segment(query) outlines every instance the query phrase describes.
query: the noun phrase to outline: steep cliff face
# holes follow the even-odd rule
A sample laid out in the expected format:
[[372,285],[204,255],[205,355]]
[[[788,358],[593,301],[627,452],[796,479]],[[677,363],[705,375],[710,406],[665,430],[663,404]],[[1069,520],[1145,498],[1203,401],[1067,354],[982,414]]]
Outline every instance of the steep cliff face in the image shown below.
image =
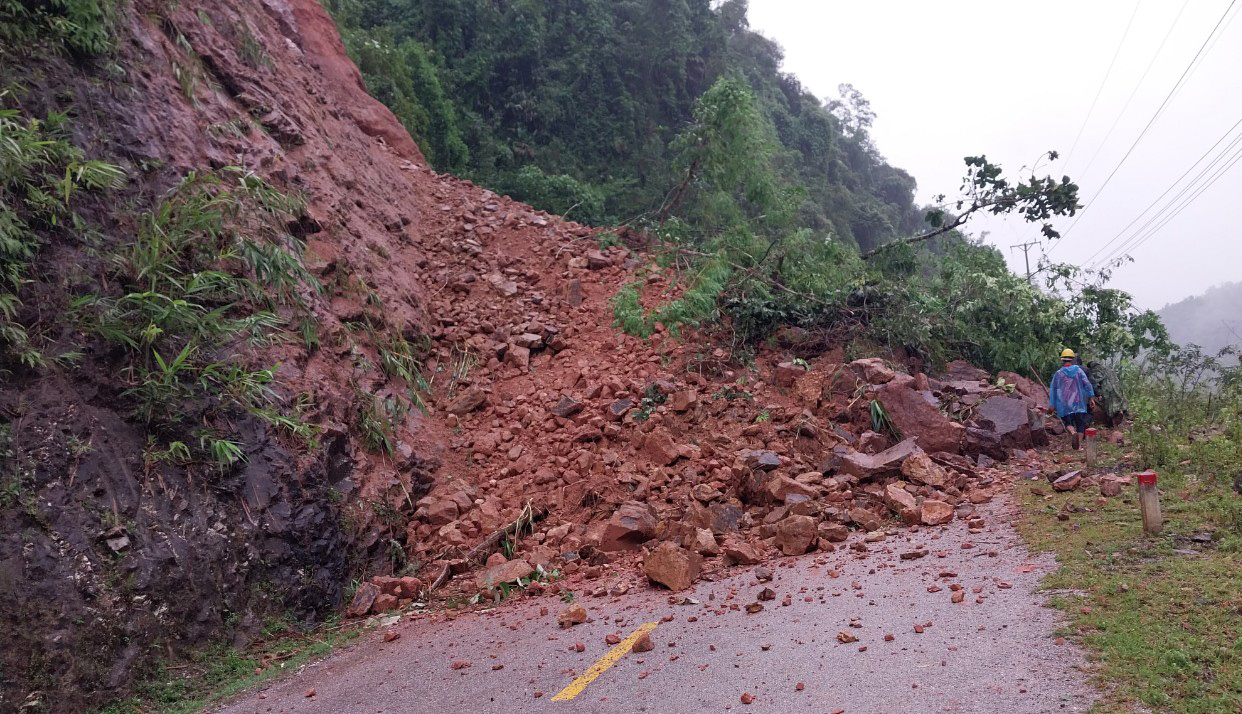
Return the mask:
[[[418,149],[385,107],[368,97],[327,13],[313,0],[284,0],[162,3],[139,0],[117,7],[114,53],[85,63],[3,47],[4,80],[24,87],[6,99],[32,118],[67,111],[74,140],[91,157],[119,164],[129,177],[125,189],[81,198],[77,210],[95,236],[48,226],[23,290],[21,319],[49,353],[80,352],[77,363],[0,371],[0,468],[5,490],[0,511],[0,711],[85,711],[123,694],[161,658],[174,657],[212,637],[253,634],[267,616],[287,609],[312,620],[338,606],[349,575],[386,556],[387,540],[404,541],[404,522],[376,520],[374,512],[411,512],[435,468],[437,437],[426,435],[416,409],[390,426],[393,456],[362,444],[356,424],[372,400],[404,392],[406,385],[380,368],[380,344],[421,344],[431,326],[424,287],[409,269],[425,260],[419,245],[430,224],[418,182],[429,176]],[[252,364],[279,365],[275,388],[284,411],[300,400],[298,419],[320,428],[317,447],[296,444],[261,420],[240,411],[227,419],[246,459],[226,468],[190,461],[172,464],[151,458],[153,448],[181,435],[156,433],[129,410],[125,390],[132,385],[115,350],[64,316],[80,293],[110,290],[108,257],[131,239],[140,213],[149,210],[186,175],[209,173],[227,166],[244,168],[306,201],[287,229],[306,243],[304,261],[319,289],[304,289],[320,347],[278,341],[269,347],[230,346]]]

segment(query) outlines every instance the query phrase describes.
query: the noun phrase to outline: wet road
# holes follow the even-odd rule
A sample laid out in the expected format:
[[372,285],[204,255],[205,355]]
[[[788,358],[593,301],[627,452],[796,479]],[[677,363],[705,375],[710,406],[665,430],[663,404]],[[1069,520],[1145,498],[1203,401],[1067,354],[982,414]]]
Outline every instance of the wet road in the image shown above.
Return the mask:
[[[554,596],[524,599],[489,612],[464,614],[451,621],[436,614],[394,625],[401,638],[383,644],[380,631],[366,636],[358,645],[220,709],[225,713],[378,714],[577,712],[649,712],[663,714],[734,711],[881,714],[901,712],[1086,712],[1092,700],[1073,647],[1053,643],[1057,617],[1033,591],[1053,563],[1029,556],[1005,522],[1008,509],[994,505],[983,512],[990,526],[981,533],[969,534],[964,523],[900,534],[867,546],[866,556],[847,547],[832,553],[769,562],[773,581],[758,582],[755,569],[733,569],[678,596],[693,599],[685,604],[671,604],[669,593],[636,586],[623,598],[579,598],[593,619],[567,630],[558,629],[555,616],[566,606]],[[625,638],[641,628],[649,629],[654,649],[640,654],[605,642],[610,633]],[[776,593],[760,613],[747,614],[744,608],[767,586]],[[925,557],[903,561],[898,554],[927,549]],[[962,585],[962,603],[952,603],[953,584]],[[622,572],[613,578],[638,583],[635,572]]]

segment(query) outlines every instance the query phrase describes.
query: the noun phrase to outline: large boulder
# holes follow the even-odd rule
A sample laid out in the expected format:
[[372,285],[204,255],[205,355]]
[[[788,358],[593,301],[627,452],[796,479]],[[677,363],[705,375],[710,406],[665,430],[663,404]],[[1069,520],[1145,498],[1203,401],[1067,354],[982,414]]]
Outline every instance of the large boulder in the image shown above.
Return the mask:
[[475,583],[478,589],[485,591],[505,583],[514,583],[522,579],[527,578],[534,574],[535,570],[526,560],[516,559],[500,563],[488,568],[476,575]]
[[775,543],[785,555],[791,556],[805,554],[818,537],[816,522],[812,517],[803,515],[791,515],[780,521],[776,527]]
[[1027,401],[1021,398],[1005,396],[995,396],[984,401],[976,408],[975,421],[979,427],[993,431],[1000,437],[1003,446],[1011,448],[1021,448],[1025,449],[1046,444],[1048,440],[1043,427],[1042,419],[1032,413]]
[[643,564],[644,572],[650,581],[676,591],[687,589],[697,580],[701,564],[701,557],[671,542],[662,543],[647,555]]
[[986,380],[990,377],[987,372],[963,360],[956,360],[947,364],[945,368],[944,376],[946,380],[967,381],[973,381]]
[[921,452],[914,439],[907,439],[890,448],[873,455],[859,452],[848,452],[841,456],[839,470],[843,473],[855,476],[859,478],[866,478],[881,473],[899,470],[903,462],[914,453]]
[[951,453],[961,453],[965,427],[943,415],[935,404],[938,403],[930,393],[917,391],[911,388],[912,382],[892,382],[879,391],[877,398],[893,425],[906,437],[916,438],[919,446],[928,452],[945,451]]
[[647,504],[636,502],[627,502],[618,507],[609,520],[600,537],[599,550],[608,552],[638,549],[642,543],[655,536],[657,525],[657,519],[651,507]]

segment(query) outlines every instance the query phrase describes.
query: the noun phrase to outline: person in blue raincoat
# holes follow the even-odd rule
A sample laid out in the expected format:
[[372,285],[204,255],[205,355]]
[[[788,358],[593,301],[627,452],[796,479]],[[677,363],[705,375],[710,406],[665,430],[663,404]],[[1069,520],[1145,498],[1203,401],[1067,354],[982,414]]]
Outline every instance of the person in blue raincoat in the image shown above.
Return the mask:
[[1050,383],[1049,394],[1050,405],[1071,432],[1073,449],[1078,449],[1080,445],[1080,436],[1088,426],[1089,401],[1095,396],[1093,388],[1086,372],[1075,363],[1076,354],[1068,348],[1061,353],[1062,366],[1053,376]]

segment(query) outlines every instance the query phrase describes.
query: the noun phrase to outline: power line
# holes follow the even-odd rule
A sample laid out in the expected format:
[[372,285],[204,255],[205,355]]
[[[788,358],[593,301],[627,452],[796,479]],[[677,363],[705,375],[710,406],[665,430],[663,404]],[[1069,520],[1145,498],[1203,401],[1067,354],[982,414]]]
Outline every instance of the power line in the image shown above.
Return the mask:
[[1104,138],[1093,153],[1081,175],[1086,176],[1103,148],[1107,143],[1115,129],[1136,95],[1162,51],[1185,10],[1189,6],[1190,0],[1184,0],[1180,10],[1166,32],[1160,44],[1148,63],[1142,75],[1134,87],[1122,108],[1113,121]]
[[[1205,182],[1171,214],[1166,217],[1157,225],[1152,228],[1140,239],[1132,244],[1128,251],[1132,253],[1147,242],[1191,204],[1242,159],[1242,149],[1239,149],[1209,180]],[[1118,250],[1114,252],[1104,263],[1121,254]]]
[[[1107,187],[1113,178],[1165,109],[1173,95],[1186,79],[1199,58],[1238,0],[1231,0],[1229,5],[1222,14],[1201,46],[1151,118],[1118,163],[1113,169],[1100,187],[1079,213],[1075,219],[1062,235],[1062,239],[1068,236],[1086,211],[1102,193]],[[1052,253],[1063,240],[1053,246],[1048,252]]]
[[[1180,176],[1161,194],[1154,199],[1144,211],[1123,228],[1111,239],[1083,262],[1090,263],[1094,258],[1102,253],[1117,241],[1136,223],[1162,199],[1181,183],[1208,155],[1242,124],[1242,118],[1231,127],[1210,147]],[[1232,143],[1221,152],[1227,151],[1232,147]]]
[[1108,66],[1105,74],[1097,90],[1087,113],[1077,133],[1066,159],[1066,166],[1068,166],[1081,137],[1092,115],[1103,90],[1107,83],[1121,50],[1124,44],[1143,1],[1139,0],[1136,4]]
[[[1221,175],[1222,171],[1218,171],[1209,178],[1207,174],[1223,160],[1227,163],[1226,170],[1233,160],[1242,154],[1242,148],[1225,158],[1228,153],[1242,141],[1241,134],[1223,149],[1190,181],[1172,198],[1127,239],[1096,264],[1100,265],[1105,264],[1128,249],[1153,225],[1169,214],[1170,209],[1179,214],[1181,209],[1201,193],[1201,189],[1211,185]],[[1188,193],[1200,189],[1193,197],[1176,208],[1173,207]],[[1162,227],[1168,220],[1163,220],[1156,229]]]

